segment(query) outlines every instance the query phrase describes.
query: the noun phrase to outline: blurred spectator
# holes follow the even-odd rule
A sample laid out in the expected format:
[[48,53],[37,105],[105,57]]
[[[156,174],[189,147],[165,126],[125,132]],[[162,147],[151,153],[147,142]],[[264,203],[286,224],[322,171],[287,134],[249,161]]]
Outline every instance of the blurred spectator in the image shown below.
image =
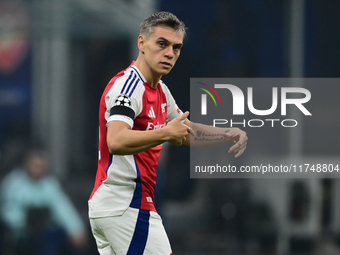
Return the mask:
[[21,168],[16,168],[5,177],[1,185],[0,196],[0,212],[1,218],[7,230],[12,238],[16,254],[33,255],[70,255],[81,254],[86,242],[84,225],[81,219],[70,200],[63,191],[56,178],[48,174],[49,160],[45,151],[36,149],[28,151]]

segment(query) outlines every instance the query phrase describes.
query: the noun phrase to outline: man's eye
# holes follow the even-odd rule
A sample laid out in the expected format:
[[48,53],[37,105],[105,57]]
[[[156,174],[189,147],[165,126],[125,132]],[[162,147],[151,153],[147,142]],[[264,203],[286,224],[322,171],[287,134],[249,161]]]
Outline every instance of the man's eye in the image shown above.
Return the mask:
[[165,43],[163,42],[159,42],[159,45],[162,47],[166,46],[165,45]]

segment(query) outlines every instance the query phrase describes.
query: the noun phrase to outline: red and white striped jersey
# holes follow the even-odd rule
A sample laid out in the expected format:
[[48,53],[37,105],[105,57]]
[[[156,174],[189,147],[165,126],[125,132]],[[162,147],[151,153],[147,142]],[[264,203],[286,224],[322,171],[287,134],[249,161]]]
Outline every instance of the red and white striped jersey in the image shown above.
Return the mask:
[[162,145],[157,146],[134,155],[110,155],[106,141],[107,127],[107,123],[111,121],[123,121],[129,124],[133,130],[139,130],[143,131],[156,129],[164,127],[166,123],[182,114],[166,85],[161,80],[156,88],[150,86],[139,70],[133,65],[134,61],[130,66],[113,77],[105,89],[100,101],[99,120],[100,128],[99,151],[98,168],[94,188],[89,200],[89,217],[94,218],[121,215],[128,207],[138,208],[145,210],[156,211],[154,205],[154,192],[156,184],[156,171],[159,157]]

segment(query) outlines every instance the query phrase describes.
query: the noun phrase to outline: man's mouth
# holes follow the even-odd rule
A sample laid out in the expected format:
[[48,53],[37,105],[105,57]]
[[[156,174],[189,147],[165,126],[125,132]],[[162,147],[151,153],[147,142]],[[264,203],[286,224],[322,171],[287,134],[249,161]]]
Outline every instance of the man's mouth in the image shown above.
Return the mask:
[[172,66],[173,65],[168,62],[160,62],[161,65],[167,67],[167,68],[171,68]]

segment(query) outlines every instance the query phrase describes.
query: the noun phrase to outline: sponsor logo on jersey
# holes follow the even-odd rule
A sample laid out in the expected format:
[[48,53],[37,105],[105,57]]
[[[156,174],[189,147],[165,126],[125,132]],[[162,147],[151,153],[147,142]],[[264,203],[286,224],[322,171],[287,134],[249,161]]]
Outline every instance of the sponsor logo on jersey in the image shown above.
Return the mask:
[[147,202],[153,202],[152,198],[150,197],[146,197]]
[[148,115],[148,117],[152,118],[156,118],[154,110],[152,106],[151,105]]
[[160,125],[157,121],[157,124],[155,124],[152,122],[148,122],[148,124],[146,130],[154,130],[162,128],[166,125],[165,123],[161,124]]

